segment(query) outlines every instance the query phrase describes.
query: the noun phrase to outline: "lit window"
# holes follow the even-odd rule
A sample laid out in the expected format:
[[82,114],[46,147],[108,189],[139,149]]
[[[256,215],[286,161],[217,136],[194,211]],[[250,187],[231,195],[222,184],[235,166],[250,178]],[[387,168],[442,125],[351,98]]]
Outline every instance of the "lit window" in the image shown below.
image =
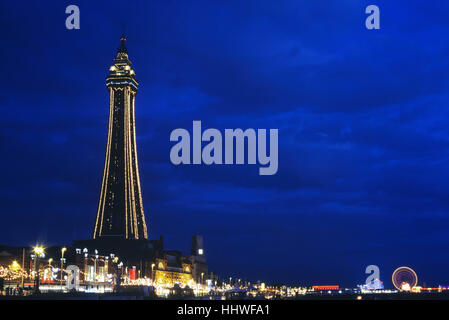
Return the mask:
[[198,249],[198,254],[201,255],[203,254],[203,249]]

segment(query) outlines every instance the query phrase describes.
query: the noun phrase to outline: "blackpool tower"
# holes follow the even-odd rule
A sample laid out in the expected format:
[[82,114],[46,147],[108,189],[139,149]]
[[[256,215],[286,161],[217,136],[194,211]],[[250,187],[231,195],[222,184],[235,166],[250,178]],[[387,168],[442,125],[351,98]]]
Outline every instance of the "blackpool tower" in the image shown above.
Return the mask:
[[125,42],[127,40],[123,36],[113,65],[110,68],[106,83],[110,98],[108,136],[103,175],[93,237],[95,239],[113,238],[130,239],[148,239],[147,230],[143,208],[137,156],[135,124],[135,99],[137,92],[138,83],[135,78],[135,73],[131,66]]

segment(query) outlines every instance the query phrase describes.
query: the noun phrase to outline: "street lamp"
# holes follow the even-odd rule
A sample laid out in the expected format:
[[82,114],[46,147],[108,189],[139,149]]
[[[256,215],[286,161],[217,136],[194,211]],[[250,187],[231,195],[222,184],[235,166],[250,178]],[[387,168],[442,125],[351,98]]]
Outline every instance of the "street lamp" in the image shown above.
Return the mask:
[[61,262],[60,275],[60,279],[61,291],[62,293],[63,281],[63,275],[64,259],[64,254],[67,249],[68,248],[64,247],[62,248],[61,249]]
[[48,261],[49,268],[50,278],[51,280],[52,266],[51,264],[53,260],[52,258],[49,258]]
[[39,293],[39,258],[44,258],[45,256],[44,249],[45,251],[44,247],[40,246],[35,246],[33,249],[33,251],[35,255],[35,274],[36,272],[35,279],[35,284],[34,293],[37,294]]
[[40,246],[36,246],[33,248],[33,252],[37,255],[40,256],[44,254],[44,249],[45,251],[44,247]]
[[94,274],[93,281],[96,282],[97,280],[97,260],[99,256],[98,255],[98,251],[96,250],[95,249],[94,265]]
[[153,278],[155,278],[153,274],[153,270],[155,266],[155,263],[152,263],[151,266],[151,276],[153,284],[154,286],[155,279]]

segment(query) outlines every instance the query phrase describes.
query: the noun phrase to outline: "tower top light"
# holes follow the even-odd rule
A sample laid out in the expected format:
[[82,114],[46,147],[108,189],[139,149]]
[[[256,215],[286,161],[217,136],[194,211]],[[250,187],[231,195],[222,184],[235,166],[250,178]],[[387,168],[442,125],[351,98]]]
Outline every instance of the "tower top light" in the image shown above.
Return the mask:
[[127,55],[128,53],[127,49],[125,45],[126,39],[124,34],[123,34],[120,39],[120,43],[121,42],[119,47],[118,48],[118,55],[120,55],[120,53],[125,54]]
[[125,84],[130,84],[137,92],[138,83],[135,78],[135,72],[131,66],[131,62],[128,56],[128,51],[125,45],[126,38],[123,34],[120,40],[121,42],[118,48],[117,54],[114,59],[114,63],[109,69],[109,74],[107,77],[107,86],[121,86]]

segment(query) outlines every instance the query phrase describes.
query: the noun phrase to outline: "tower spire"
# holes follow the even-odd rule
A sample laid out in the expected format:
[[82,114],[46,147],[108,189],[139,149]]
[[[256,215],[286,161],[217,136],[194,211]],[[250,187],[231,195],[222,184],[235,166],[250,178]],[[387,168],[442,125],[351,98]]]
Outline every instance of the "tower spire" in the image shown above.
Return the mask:
[[128,54],[128,53],[127,49],[125,45],[126,39],[125,34],[123,33],[120,39],[120,43],[121,42],[118,48],[118,53],[123,53]]

